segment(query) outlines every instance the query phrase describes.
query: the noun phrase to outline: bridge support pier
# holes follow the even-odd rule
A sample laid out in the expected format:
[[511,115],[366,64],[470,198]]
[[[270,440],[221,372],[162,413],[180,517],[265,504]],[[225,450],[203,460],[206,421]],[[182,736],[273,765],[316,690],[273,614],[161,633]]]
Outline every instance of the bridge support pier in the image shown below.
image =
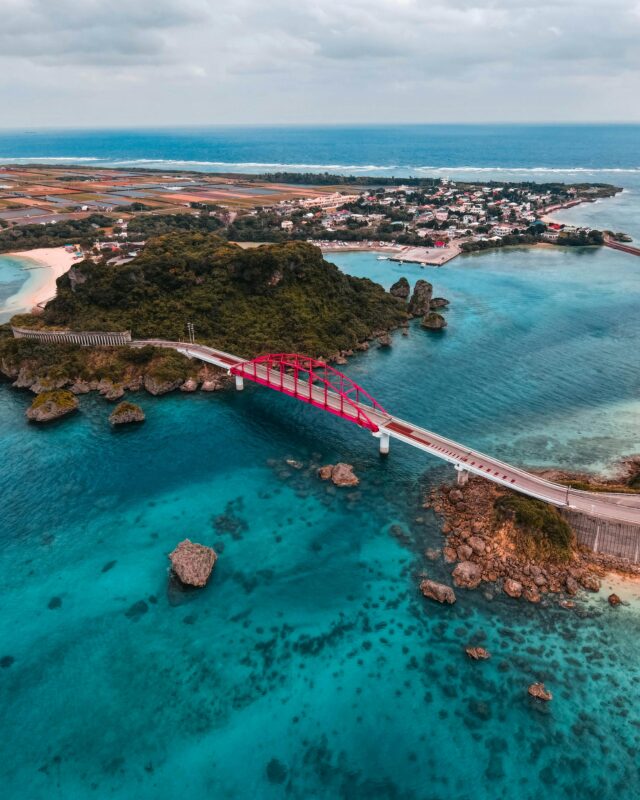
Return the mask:
[[239,375],[235,375],[235,386],[236,390],[240,391],[243,390],[244,386],[244,381],[243,377]]
[[457,474],[457,485],[462,487],[468,483],[469,477],[469,472],[461,466],[456,465],[455,467]]
[[379,447],[379,451],[381,455],[388,455],[390,447],[390,435],[384,432],[380,434],[379,439],[380,444]]

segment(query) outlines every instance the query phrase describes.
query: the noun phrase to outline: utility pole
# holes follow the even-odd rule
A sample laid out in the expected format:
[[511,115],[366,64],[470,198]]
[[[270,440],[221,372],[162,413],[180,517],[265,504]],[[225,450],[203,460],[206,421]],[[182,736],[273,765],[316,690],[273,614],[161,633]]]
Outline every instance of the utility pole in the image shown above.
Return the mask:
[[186,323],[189,341],[191,344],[195,344],[195,334],[194,327],[193,323],[189,322]]

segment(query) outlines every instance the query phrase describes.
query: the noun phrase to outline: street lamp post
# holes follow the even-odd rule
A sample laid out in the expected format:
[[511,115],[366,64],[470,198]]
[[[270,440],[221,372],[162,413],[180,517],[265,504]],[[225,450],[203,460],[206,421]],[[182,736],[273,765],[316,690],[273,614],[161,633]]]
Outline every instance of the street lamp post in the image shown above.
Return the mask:
[[186,323],[189,341],[191,344],[195,344],[195,334],[194,327],[193,323],[189,322]]

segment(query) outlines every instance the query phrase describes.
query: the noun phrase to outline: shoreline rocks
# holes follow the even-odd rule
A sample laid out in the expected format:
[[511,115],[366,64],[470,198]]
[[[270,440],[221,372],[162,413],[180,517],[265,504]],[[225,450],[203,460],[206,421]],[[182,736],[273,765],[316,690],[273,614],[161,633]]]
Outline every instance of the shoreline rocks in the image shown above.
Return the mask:
[[[588,553],[574,544],[565,560],[538,556],[519,544],[522,531],[518,528],[514,516],[496,515],[495,502],[510,491],[473,476],[464,487],[446,485],[432,491],[423,506],[443,516],[442,534],[446,537],[442,551],[445,563],[455,564],[452,574],[453,583],[457,588],[477,589],[483,582],[497,584],[508,597],[538,604],[550,596],[559,595],[558,600],[585,590],[595,592],[600,589],[600,579],[605,567],[618,567],[598,554]],[[640,575],[640,568],[626,565],[626,571]]]
[[43,391],[34,399],[30,407],[26,410],[25,414],[29,421],[40,423],[49,422],[58,419],[71,413],[77,410],[79,406],[79,402],[76,396],[67,390]]
[[463,561],[458,563],[452,573],[453,581],[458,588],[473,589],[478,587],[482,579],[482,568],[476,563],[469,561]]
[[112,412],[109,417],[109,422],[114,426],[126,424],[145,422],[145,414],[141,407],[135,404],[128,402],[121,402]]
[[429,579],[423,579],[420,584],[420,589],[424,597],[434,600],[442,604],[452,604],[456,602],[456,596],[454,590],[450,587]]
[[210,576],[218,556],[212,548],[192,542],[188,539],[184,539],[169,555],[173,572],[182,584],[199,588],[204,587]]

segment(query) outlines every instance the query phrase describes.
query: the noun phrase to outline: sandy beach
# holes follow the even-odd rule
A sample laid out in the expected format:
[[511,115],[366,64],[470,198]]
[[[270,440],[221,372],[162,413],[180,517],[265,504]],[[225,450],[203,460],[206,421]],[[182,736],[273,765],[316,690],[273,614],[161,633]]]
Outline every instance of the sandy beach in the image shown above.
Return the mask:
[[3,318],[7,319],[14,314],[28,312],[34,307],[53,298],[56,293],[56,279],[66,273],[74,262],[74,254],[66,251],[64,247],[57,248],[44,248],[3,254],[10,257],[24,262],[24,269],[28,271],[28,278],[17,293],[8,298],[0,312]]

